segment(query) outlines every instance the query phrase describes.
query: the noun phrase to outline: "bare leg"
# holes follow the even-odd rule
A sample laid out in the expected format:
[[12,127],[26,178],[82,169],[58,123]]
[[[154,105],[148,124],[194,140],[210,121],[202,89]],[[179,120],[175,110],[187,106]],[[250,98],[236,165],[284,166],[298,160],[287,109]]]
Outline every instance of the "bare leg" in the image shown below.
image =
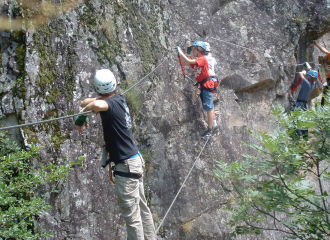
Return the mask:
[[208,126],[209,127],[207,128],[212,129],[213,125],[213,120],[214,120],[213,118],[215,115],[214,109],[213,109],[209,111],[207,111],[208,122],[207,120]]

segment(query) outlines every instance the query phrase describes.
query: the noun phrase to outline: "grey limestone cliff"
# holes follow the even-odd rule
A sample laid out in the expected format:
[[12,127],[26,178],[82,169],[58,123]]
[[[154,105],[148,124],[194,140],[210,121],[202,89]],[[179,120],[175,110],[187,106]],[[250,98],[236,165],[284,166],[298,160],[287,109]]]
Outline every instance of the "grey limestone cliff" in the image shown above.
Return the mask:
[[[272,131],[274,126],[271,110],[274,105],[281,104],[289,110],[288,93],[291,85],[296,79],[296,73],[302,66],[296,63],[317,61],[318,53],[312,45],[312,40],[323,38],[326,44],[330,44],[327,33],[330,29],[330,2],[326,0],[309,1],[305,0],[183,0],[179,1],[135,0],[95,0],[79,2],[71,10],[52,18],[45,24],[29,24],[30,19],[25,12],[25,23],[22,31],[0,31],[0,116],[4,116],[2,124],[11,125],[69,115],[80,111],[79,104],[84,98],[94,96],[93,77],[96,69],[109,68],[116,74],[122,92],[159,65],[157,70],[146,79],[126,94],[133,118],[134,137],[146,160],[146,168],[144,176],[146,194],[157,227],[204,144],[199,135],[206,127],[206,116],[203,112],[199,98],[195,96],[195,87],[183,77],[174,46],[184,47],[187,41],[202,40],[211,43],[212,55],[217,59],[216,72],[221,82],[220,92],[214,96],[220,131],[206,146],[191,175],[164,223],[158,236],[165,239],[230,239],[230,230],[225,224],[227,214],[220,208],[226,201],[218,193],[220,189],[219,183],[210,170],[214,169],[218,158],[228,161],[242,160],[241,154],[248,151],[240,142],[252,142],[246,129]],[[63,164],[69,161],[76,161],[81,156],[86,156],[82,166],[76,167],[59,187],[59,193],[50,193],[51,186],[41,186],[38,192],[50,202],[52,209],[41,215],[38,223],[54,235],[47,239],[77,239],[82,240],[125,239],[125,225],[117,205],[114,187],[108,177],[108,171],[101,168],[100,157],[103,140],[99,116],[90,115],[91,127],[80,134],[75,130],[73,118],[12,130],[9,134],[28,148],[32,143],[43,147],[40,154],[42,161]],[[1,14],[11,16],[13,20],[21,18],[24,11],[11,1],[1,1]],[[245,237],[240,239],[277,239],[273,232],[256,237]],[[322,65],[322,74],[325,79],[326,67]],[[192,71],[186,68],[188,75],[193,77]]]

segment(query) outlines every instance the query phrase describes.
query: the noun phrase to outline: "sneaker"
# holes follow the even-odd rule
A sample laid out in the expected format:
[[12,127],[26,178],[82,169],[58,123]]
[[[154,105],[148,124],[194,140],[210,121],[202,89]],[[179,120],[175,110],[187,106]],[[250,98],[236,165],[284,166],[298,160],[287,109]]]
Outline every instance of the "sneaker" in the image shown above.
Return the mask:
[[213,135],[214,133],[219,131],[219,125],[215,126],[213,126]]
[[213,136],[213,133],[212,129],[207,129],[201,136],[202,139],[207,139]]

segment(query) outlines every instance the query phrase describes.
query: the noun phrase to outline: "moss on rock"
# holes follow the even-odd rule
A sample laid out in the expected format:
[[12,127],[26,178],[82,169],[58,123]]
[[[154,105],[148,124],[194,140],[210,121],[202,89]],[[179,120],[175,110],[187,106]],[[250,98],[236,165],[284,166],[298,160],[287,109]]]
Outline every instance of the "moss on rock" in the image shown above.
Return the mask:
[[17,68],[18,72],[17,79],[16,83],[13,89],[13,95],[25,100],[26,90],[24,82],[25,76],[28,74],[25,70],[25,62],[26,50],[25,37],[25,33],[21,31],[14,31],[11,36],[12,41],[17,41],[18,45],[15,51],[15,60],[17,64]]

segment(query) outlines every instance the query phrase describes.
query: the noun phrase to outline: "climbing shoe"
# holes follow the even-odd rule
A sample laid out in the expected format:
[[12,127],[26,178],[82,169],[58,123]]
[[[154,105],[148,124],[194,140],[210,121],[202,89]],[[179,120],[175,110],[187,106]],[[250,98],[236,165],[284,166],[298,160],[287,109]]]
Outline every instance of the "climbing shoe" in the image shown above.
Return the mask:
[[208,128],[201,136],[202,139],[207,139],[213,136],[213,130]]
[[219,131],[219,125],[215,126],[213,126],[213,130],[212,128],[213,131],[213,134]]

